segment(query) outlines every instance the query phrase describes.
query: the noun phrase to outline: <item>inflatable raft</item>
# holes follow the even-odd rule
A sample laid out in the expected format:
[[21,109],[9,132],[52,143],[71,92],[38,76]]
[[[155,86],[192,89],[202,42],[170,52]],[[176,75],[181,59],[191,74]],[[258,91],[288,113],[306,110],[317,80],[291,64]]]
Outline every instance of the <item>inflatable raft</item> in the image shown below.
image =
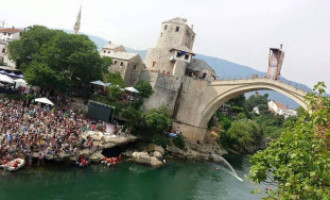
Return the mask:
[[3,165],[4,170],[9,171],[16,171],[23,167],[24,167],[25,163],[25,160],[20,158],[16,158],[18,159],[15,159],[7,163],[8,164]]

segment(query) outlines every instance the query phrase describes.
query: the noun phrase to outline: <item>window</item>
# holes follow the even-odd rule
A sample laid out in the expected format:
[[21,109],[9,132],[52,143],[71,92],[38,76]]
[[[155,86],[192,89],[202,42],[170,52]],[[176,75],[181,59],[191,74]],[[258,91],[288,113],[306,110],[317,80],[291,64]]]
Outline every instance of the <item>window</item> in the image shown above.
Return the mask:
[[177,52],[177,56],[175,57],[180,57],[181,56],[179,52]]
[[106,53],[105,49],[103,52]]
[[121,61],[120,66],[123,66],[123,62],[122,63]]
[[164,30],[167,30],[167,25],[165,25],[164,28]]
[[117,61],[114,61],[114,64],[117,64]]
[[136,70],[137,66],[138,65],[134,65],[134,70]]
[[186,54],[185,57],[186,60],[190,59],[189,58],[189,54]]
[[6,51],[6,49],[4,47],[2,50],[2,53],[5,53]]
[[179,32],[180,28],[178,25],[175,30],[175,32]]
[[112,51],[108,51],[108,54],[112,53],[110,52]]

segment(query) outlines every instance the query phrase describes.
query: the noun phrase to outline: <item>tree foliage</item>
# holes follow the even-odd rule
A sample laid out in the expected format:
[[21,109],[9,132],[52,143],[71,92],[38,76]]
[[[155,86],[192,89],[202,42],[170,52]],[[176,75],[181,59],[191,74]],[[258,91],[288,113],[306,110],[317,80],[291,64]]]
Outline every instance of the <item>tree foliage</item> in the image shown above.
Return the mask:
[[172,120],[168,111],[164,108],[159,108],[161,109],[153,109],[146,114],[144,116],[144,120],[148,128],[154,133],[161,133],[168,130],[172,123]]
[[113,72],[115,73],[109,72],[105,73],[103,75],[104,78],[103,78],[105,82],[108,82],[112,84],[112,86],[121,87],[125,87],[124,81],[123,80],[119,72]]
[[139,123],[141,119],[142,115],[141,111],[138,110],[131,106],[128,106],[127,108],[123,110],[122,114],[125,118],[129,120],[130,124],[133,126],[137,126]]
[[318,200],[329,199],[330,195],[330,159],[329,150],[330,120],[330,102],[329,97],[322,96],[325,90],[325,83],[318,83],[314,89],[318,94],[308,94],[307,98],[313,111],[310,115],[306,113],[298,118],[296,122],[291,124],[288,128],[284,130],[276,140],[270,144],[268,148],[253,155],[250,159],[252,165],[250,169],[250,177],[254,182],[259,183],[264,182],[278,185],[276,190],[268,193],[265,199],[294,200],[306,200],[304,199]]
[[23,32],[19,40],[15,40],[9,43],[8,49],[10,57],[16,62],[23,72],[24,75],[30,77],[34,77],[38,78],[34,80],[30,78],[26,81],[30,84],[33,84],[48,89],[47,84],[45,85],[44,81],[52,73],[56,75],[50,80],[60,88],[68,88],[73,85],[78,84],[87,84],[91,81],[96,80],[101,78],[102,72],[104,72],[109,64],[109,58],[101,58],[94,43],[85,35],[77,35],[69,34],[59,30],[52,30],[47,28],[47,27],[34,25],[36,26],[28,27],[27,31]]
[[108,88],[107,86],[108,95],[108,99],[109,97],[110,101],[117,101],[119,97],[123,94],[122,88],[115,86],[109,86]]
[[246,100],[244,105],[247,111],[252,111],[254,107],[258,106],[259,108],[260,113],[268,112],[268,105],[267,107],[268,99],[268,94],[263,94],[265,95],[253,95],[251,96]]
[[222,144],[226,146],[230,146],[232,148],[241,152],[243,152],[248,149],[253,145],[258,144],[261,142],[263,134],[262,131],[259,126],[255,121],[244,119],[246,120],[238,120],[233,122],[228,130],[229,131],[224,131],[220,138],[222,142]]
[[144,98],[148,98],[152,93],[152,88],[150,84],[150,83],[144,81],[140,81],[140,82],[136,84],[135,88],[139,91],[140,96]]

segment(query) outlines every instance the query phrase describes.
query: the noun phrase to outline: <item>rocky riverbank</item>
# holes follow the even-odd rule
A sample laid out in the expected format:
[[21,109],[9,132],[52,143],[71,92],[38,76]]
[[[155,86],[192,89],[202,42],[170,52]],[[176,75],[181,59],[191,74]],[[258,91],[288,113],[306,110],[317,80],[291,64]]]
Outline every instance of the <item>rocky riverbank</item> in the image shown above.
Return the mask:
[[122,154],[129,159],[127,160],[134,162],[154,167],[159,167],[167,164],[165,159],[173,157],[183,159],[199,161],[216,161],[213,155],[215,154],[221,156],[228,153],[217,145],[210,145],[186,144],[186,149],[181,149],[173,145],[169,145],[164,149],[163,147],[151,144],[143,151],[127,151]]

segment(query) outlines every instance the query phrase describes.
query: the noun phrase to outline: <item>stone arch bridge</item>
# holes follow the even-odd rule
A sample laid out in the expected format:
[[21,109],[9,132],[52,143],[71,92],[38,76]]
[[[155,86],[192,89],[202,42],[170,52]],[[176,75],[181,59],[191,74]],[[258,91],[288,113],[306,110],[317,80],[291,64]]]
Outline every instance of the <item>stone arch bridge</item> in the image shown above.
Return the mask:
[[280,93],[288,97],[296,102],[305,109],[307,110],[308,103],[304,101],[304,97],[307,93],[304,91],[288,84],[278,81],[265,78],[260,78],[241,80],[230,80],[209,82],[201,80],[196,80],[189,77],[184,82],[181,93],[178,98],[178,103],[177,108],[174,112],[175,119],[173,125],[176,130],[182,131],[183,135],[192,142],[203,141],[207,130],[207,124],[211,117],[222,104],[228,100],[244,93],[257,90],[272,90]]

